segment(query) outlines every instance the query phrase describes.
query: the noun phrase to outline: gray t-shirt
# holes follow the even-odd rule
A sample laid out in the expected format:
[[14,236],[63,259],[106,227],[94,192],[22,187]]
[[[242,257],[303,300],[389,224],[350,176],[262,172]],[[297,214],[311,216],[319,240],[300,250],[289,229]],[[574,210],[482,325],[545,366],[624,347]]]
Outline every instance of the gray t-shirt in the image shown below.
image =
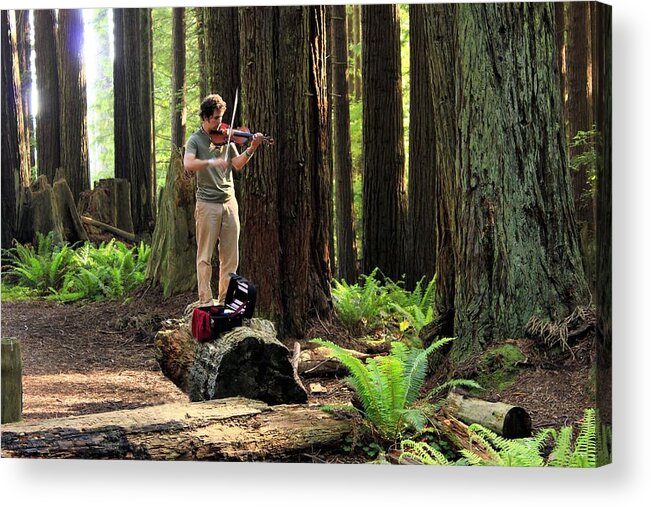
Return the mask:
[[[232,163],[232,159],[239,155],[234,143],[230,143],[230,148],[228,157],[229,165],[226,170],[210,167],[197,171],[197,187],[196,198],[200,201],[218,203],[223,203],[235,197],[233,181],[234,173],[236,179],[241,178],[239,174],[233,171]],[[226,148],[225,146],[214,146],[208,136],[200,129],[191,135],[186,144],[186,153],[194,154],[198,160],[207,160],[213,158],[223,158]]]

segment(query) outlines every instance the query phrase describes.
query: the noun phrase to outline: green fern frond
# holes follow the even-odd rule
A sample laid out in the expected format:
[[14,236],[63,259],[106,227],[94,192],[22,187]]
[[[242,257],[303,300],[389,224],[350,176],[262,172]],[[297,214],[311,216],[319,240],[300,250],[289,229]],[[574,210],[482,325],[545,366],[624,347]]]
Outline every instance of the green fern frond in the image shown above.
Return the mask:
[[399,459],[402,460],[406,458],[410,458],[423,464],[430,465],[447,466],[455,464],[447,459],[444,454],[425,442],[419,442],[409,439],[401,441],[401,448],[402,452]]

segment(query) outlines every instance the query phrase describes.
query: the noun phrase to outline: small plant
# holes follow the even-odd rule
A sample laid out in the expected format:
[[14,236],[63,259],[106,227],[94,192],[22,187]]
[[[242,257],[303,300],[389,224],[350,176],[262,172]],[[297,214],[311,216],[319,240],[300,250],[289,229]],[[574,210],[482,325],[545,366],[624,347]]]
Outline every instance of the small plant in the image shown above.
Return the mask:
[[372,329],[378,327],[387,315],[388,301],[386,290],[376,278],[378,271],[377,267],[370,275],[361,275],[362,284],[349,284],[344,280],[340,281],[334,280],[332,290],[333,301],[337,315],[344,324],[351,328],[362,325]]
[[569,164],[571,170],[576,171],[585,170],[589,189],[581,199],[589,200],[595,195],[597,182],[597,170],[598,156],[597,149],[600,137],[595,125],[588,131],[578,131],[570,143],[570,149],[573,151],[579,148],[579,153],[571,157]]
[[[411,348],[400,342],[393,342],[389,355],[367,359],[365,364],[344,349],[329,341],[318,339],[312,341],[328,348],[333,352],[333,356],[338,359],[348,368],[350,375],[347,380],[358,396],[361,406],[359,410],[372,429],[384,440],[396,440],[406,429],[421,430],[427,421],[425,414],[425,407],[416,403],[418,397],[427,373],[427,356],[437,349],[450,342],[454,338],[443,338],[434,342],[426,349]],[[478,387],[475,382],[466,381],[474,386]],[[457,384],[465,381],[456,381]]]

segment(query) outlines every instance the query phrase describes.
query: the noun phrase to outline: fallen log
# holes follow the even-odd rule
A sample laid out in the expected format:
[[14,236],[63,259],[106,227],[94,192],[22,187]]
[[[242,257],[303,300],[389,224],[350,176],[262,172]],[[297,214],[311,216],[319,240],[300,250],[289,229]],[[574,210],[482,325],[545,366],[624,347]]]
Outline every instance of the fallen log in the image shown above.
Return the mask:
[[179,403],[33,422],[2,425],[2,457],[101,459],[243,461],[277,461],[295,456],[303,450],[337,445],[351,430],[351,422],[326,413],[318,408],[299,405],[280,405],[271,407],[261,402],[242,398],[232,398],[198,403]]
[[86,224],[102,229],[124,238],[132,242],[136,242],[136,237],[133,233],[125,231],[116,227],[104,223],[87,216],[81,216],[81,221]]
[[458,393],[452,392],[447,397],[445,407],[448,412],[467,424],[477,423],[506,438],[521,438],[530,437],[532,433],[532,424],[531,417],[523,408],[500,402],[489,402],[481,399],[464,396]]
[[188,317],[179,321],[171,322],[156,334],[155,341],[158,361],[164,374],[194,401],[199,401],[238,396],[264,401],[270,405],[307,402],[307,393],[295,373],[287,347],[277,340],[273,323],[260,319],[249,319],[244,326],[236,328],[207,343],[199,343],[192,337]]

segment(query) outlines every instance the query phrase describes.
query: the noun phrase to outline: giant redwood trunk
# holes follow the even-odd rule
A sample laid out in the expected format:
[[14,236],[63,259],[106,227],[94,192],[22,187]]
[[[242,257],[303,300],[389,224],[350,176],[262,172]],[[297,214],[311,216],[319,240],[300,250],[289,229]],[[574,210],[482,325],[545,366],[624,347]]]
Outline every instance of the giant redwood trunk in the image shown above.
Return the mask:
[[408,244],[406,278],[407,287],[412,289],[421,278],[425,276],[425,282],[431,280],[435,273],[435,268],[437,239],[435,217],[437,167],[436,163],[437,147],[434,127],[436,120],[435,107],[432,98],[432,85],[428,66],[433,54],[429,51],[434,47],[434,40],[427,42],[426,37],[435,35],[426,30],[431,7],[424,4],[413,4],[409,6],[410,60],[410,105],[411,103],[409,137],[409,183],[408,190],[407,243]]
[[60,141],[60,102],[58,68],[56,26],[56,15],[54,9],[34,9],[35,59],[36,73],[38,77],[38,111],[36,125],[37,159],[38,173],[46,175],[50,183],[54,181],[56,170],[61,166]]
[[[239,271],[258,286],[256,314],[278,322],[282,320],[283,312],[280,283],[281,275],[281,252],[279,222],[280,205],[279,182],[279,147],[275,146],[270,148],[260,147],[244,170],[242,182],[242,197],[239,201],[241,224],[241,258]],[[276,99],[276,83],[275,51],[273,45],[267,42],[274,39],[276,31],[275,9],[270,7],[243,7],[239,11],[240,59],[251,64],[242,67],[241,116],[246,124],[258,125],[277,136],[278,130],[277,106],[270,109],[267,105]]]
[[21,90],[21,94],[24,138],[27,144],[26,148],[29,152],[28,163],[21,170],[20,178],[21,182],[21,186],[28,186],[31,182],[31,174],[34,163],[35,148],[33,139],[34,131],[32,127],[31,94],[32,87],[31,42],[31,26],[29,18],[29,10],[16,10],[16,39]]
[[20,84],[16,54],[15,40],[10,30],[9,11],[1,11],[1,27],[2,87],[2,129],[1,152],[2,229],[1,244],[2,248],[9,248],[16,233],[18,209],[18,194],[21,165],[21,138],[23,138],[20,91]]
[[[122,18],[122,31],[123,43],[120,48],[116,45],[116,53],[120,52],[123,100],[116,103],[116,177],[127,179],[131,185],[131,203],[134,229],[137,234],[147,233],[153,230],[155,207],[155,172],[153,154],[152,108],[150,102],[153,93],[150,77],[151,70],[150,45],[151,34],[150,9],[123,9],[120,14]],[[124,118],[126,130],[118,130],[119,117]],[[117,151],[125,152],[118,160],[122,165],[118,165]],[[126,143],[119,146],[118,142]]]
[[573,210],[570,178],[564,153],[565,144],[561,121],[561,105],[558,87],[554,34],[554,14],[552,4],[462,4],[457,7],[458,37],[456,44],[459,69],[456,78],[456,95],[458,99],[458,146],[454,175],[445,190],[445,200],[455,194],[458,198],[449,200],[455,273],[454,334],[453,359],[460,360],[494,341],[522,335],[526,324],[531,317],[556,321],[565,317],[579,305],[588,305],[589,298],[580,255]]
[[329,228],[327,219],[319,220],[329,198],[327,162],[325,152],[327,141],[324,110],[326,103],[323,93],[325,57],[323,49],[323,7],[242,8],[239,18],[241,61],[249,62],[242,67],[242,115],[257,129],[270,132],[277,142],[273,147],[261,147],[245,169],[242,196],[242,251],[240,272],[259,286],[258,313],[275,321],[282,335],[301,335],[309,321],[316,314],[327,319],[332,311],[329,288],[330,279],[328,238]]
[[451,336],[453,332],[455,288],[455,275],[456,271],[452,239],[454,212],[458,196],[453,192],[445,192],[454,178],[457,135],[455,88],[456,63],[453,49],[456,38],[456,4],[430,4],[424,6],[424,52],[430,56],[427,60],[432,97],[431,102],[433,106],[433,141],[435,145],[435,162],[433,169],[435,180],[434,201],[437,247],[435,256],[437,279],[436,315],[439,315],[440,333],[445,336]]
[[83,62],[83,44],[84,38],[82,9],[60,9],[58,15],[58,37],[60,88],[60,123],[62,127],[60,133],[61,168],[72,193],[76,203],[82,191],[90,189],[90,174],[88,152],[86,80]]
[[172,82],[171,86],[172,90],[171,109],[171,138],[173,151],[185,145],[186,115],[186,48],[185,39],[186,31],[185,8],[174,8],[172,12],[173,39],[172,48]]
[[[203,8],[204,42],[206,64],[205,73],[206,73],[208,94],[217,93],[226,101],[228,108],[224,118],[224,122],[231,123],[236,91],[239,86],[239,52],[235,50],[225,50],[225,48],[236,48],[239,37],[238,28],[238,7],[209,7]],[[236,114],[235,127],[240,125],[240,116]]]
[[335,186],[337,254],[337,269],[338,277],[350,283],[355,283],[358,276],[356,239],[355,234],[355,213],[353,195],[353,175],[352,158],[350,142],[350,125],[348,71],[348,42],[346,26],[346,6],[336,4],[333,8],[332,23],[333,53],[332,68],[334,129],[333,130]]
[[598,310],[596,350],[597,354],[597,406],[599,410],[599,419],[602,424],[612,424],[612,191],[611,187],[612,175],[612,14],[612,8],[607,5],[593,3],[594,27],[593,68],[595,117],[597,128],[601,134],[601,142],[599,146],[597,223],[597,306]]
[[362,5],[362,14],[363,140],[363,208],[362,212],[363,234],[362,270],[367,274],[377,266],[385,276],[397,280],[404,273],[404,218],[405,212],[403,119],[400,53],[399,5]]
[[[591,88],[588,84],[591,70],[590,43],[590,19],[588,2],[570,2],[567,6],[567,22],[566,71],[567,100],[566,107],[570,140],[580,131],[590,131],[593,123]],[[595,268],[595,233],[594,196],[590,188],[587,169],[585,165],[572,172],[573,194],[581,248],[586,274],[590,287],[594,288]],[[569,150],[570,158],[577,157],[586,151],[590,146],[577,146]]]

